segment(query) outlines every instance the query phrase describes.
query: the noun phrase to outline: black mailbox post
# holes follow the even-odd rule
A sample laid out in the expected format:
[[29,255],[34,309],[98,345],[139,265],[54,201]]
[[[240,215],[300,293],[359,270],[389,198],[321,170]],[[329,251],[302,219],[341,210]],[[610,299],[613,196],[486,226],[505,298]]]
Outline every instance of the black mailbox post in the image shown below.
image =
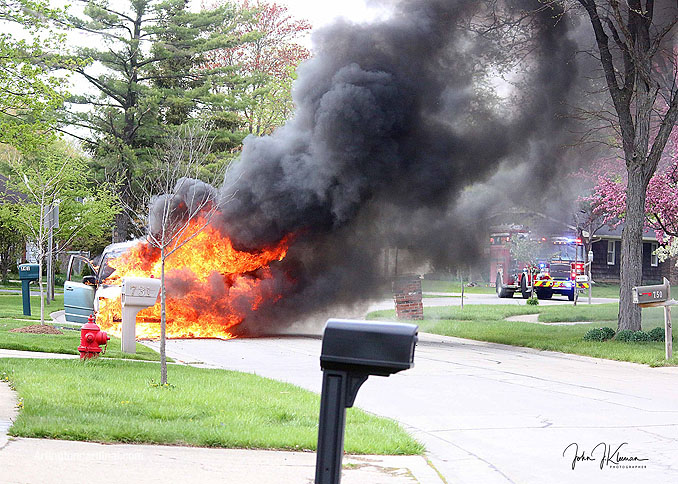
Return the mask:
[[418,326],[411,324],[375,322],[329,319],[323,337],[320,361],[323,372],[323,379],[320,412],[315,484],[338,484],[341,478],[346,408],[353,406],[358,390],[370,375],[386,376],[413,367],[414,351],[417,340]]

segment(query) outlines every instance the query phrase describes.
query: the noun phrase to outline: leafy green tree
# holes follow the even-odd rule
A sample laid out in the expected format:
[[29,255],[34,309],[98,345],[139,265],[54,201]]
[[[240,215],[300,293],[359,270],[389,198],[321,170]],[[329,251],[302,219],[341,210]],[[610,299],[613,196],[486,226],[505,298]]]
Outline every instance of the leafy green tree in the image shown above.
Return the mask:
[[[95,92],[70,98],[73,105],[82,105],[88,109],[72,109],[67,120],[71,125],[88,128],[92,134],[86,145],[93,155],[99,179],[116,179],[122,201],[129,206],[144,179],[150,172],[164,137],[169,136],[167,126],[182,124],[191,118],[200,117],[211,121],[218,148],[225,152],[236,149],[246,133],[242,131],[239,119],[233,113],[236,109],[233,94],[219,88],[224,85],[237,86],[242,83],[232,68],[199,69],[206,61],[208,53],[216,49],[233,47],[248,40],[248,36],[235,31],[238,24],[246,19],[247,14],[228,5],[194,14],[184,0],[132,0],[114,3],[104,0],[78,1],[84,6],[83,15],[68,17],[74,28],[87,33],[96,40],[89,46],[76,49],[74,58],[88,58],[94,62],[88,66],[77,65],[72,69],[88,82]],[[131,230],[129,213],[122,213],[116,216],[114,241],[127,240]]]
[[515,236],[517,237],[512,237],[508,245],[512,258],[524,263],[534,266],[537,265],[540,251],[540,245],[537,240],[532,239],[527,236],[521,237]]
[[18,222],[15,218],[12,209],[10,200],[4,199],[0,205],[0,275],[3,284],[8,284],[9,273],[12,269],[16,269],[17,260],[21,257],[25,245],[25,241],[19,229]]
[[[311,28],[310,23],[302,19],[295,19],[289,15],[285,6],[263,0],[239,0],[238,5],[243,15],[252,11],[251,21],[238,24],[237,30],[248,37],[251,41],[229,48],[216,50],[210,54],[208,68],[227,68],[234,69],[241,75],[245,82],[244,86],[238,86],[239,91],[231,93],[239,99],[239,114],[244,121],[248,133],[259,136],[269,134],[288,119],[293,110],[291,91],[293,81],[296,77],[296,69],[300,63],[310,57],[309,50],[297,43],[300,37],[308,33]],[[228,2],[224,0],[217,0],[207,4],[205,8],[215,8]],[[225,89],[234,89],[227,85]]]
[[103,183],[93,184],[88,165],[87,159],[63,141],[57,140],[36,152],[22,153],[16,150],[7,150],[4,157],[7,191],[21,194],[22,202],[9,205],[12,217],[23,235],[34,245],[40,269],[39,284],[41,296],[41,320],[44,324],[45,295],[42,274],[42,269],[46,254],[46,248],[49,232],[45,222],[49,206],[60,205],[60,227],[54,231],[54,239],[58,241],[57,252],[90,239],[95,239],[110,230],[110,225],[119,209],[116,196],[110,188]]
[[63,11],[50,8],[48,0],[0,0],[0,23],[8,28],[0,34],[0,143],[8,143],[20,149],[33,149],[50,138],[50,132],[46,129],[51,123],[53,110],[62,104],[64,94],[60,87],[61,80],[50,74],[58,56],[49,59],[46,53],[54,49],[63,38],[48,29],[48,21],[62,18]]

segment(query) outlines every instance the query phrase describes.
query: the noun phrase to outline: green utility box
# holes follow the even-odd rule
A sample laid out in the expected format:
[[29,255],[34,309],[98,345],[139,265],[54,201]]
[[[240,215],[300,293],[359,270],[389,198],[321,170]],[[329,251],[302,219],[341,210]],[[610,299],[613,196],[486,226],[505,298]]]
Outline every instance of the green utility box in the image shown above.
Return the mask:
[[39,276],[39,264],[20,264],[18,267],[20,279],[22,283],[23,314],[29,316],[31,315],[30,294],[30,283],[38,280]]

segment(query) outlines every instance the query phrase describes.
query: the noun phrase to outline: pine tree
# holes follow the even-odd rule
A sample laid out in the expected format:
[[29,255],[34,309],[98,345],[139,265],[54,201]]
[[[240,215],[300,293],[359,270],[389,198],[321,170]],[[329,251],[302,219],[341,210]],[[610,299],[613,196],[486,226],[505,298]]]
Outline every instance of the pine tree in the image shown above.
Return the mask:
[[[239,23],[247,21],[247,13],[226,5],[213,10],[196,13],[190,11],[185,0],[129,0],[125,3],[96,0],[78,2],[84,5],[82,16],[70,16],[72,27],[92,37],[91,45],[75,51],[76,58],[92,60],[88,66],[76,66],[73,70],[87,80],[95,93],[75,96],[71,99],[73,108],[66,118],[70,125],[88,128],[92,134],[85,144],[94,155],[98,176],[117,181],[123,205],[133,208],[139,188],[162,141],[174,127],[198,117],[212,121],[219,148],[226,152],[238,146],[245,134],[237,117],[233,93],[220,94],[219,85],[237,86],[241,82],[233,69],[201,69],[208,54],[216,49],[233,48],[249,39],[237,30]],[[113,241],[126,240],[131,234],[130,213],[122,213],[116,219]]]

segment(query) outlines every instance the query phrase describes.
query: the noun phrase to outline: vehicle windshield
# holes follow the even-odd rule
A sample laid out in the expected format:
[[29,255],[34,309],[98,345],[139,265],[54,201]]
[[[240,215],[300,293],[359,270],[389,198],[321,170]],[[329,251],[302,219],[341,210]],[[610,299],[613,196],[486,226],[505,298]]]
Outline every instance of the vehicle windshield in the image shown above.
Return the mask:
[[578,261],[583,262],[583,246],[575,243],[570,243],[554,242],[552,243],[546,243],[541,245],[541,247],[539,259],[545,261],[561,260],[562,261]]
[[109,262],[121,256],[127,249],[123,249],[104,253],[101,264],[99,271],[99,281],[103,281],[111,276],[115,271],[115,269],[109,265]]

